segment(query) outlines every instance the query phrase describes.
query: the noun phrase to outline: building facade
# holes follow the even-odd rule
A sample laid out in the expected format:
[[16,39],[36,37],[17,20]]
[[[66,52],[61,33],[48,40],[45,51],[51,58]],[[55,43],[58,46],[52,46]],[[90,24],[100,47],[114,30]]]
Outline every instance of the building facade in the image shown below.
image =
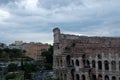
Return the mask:
[[50,47],[50,45],[48,44],[36,43],[32,42],[28,44],[28,47],[26,51],[26,56],[33,58],[35,60],[43,60],[45,58],[41,56],[41,53],[44,51],[48,50]]
[[56,28],[53,30],[54,34],[54,48],[53,63],[54,77],[59,78],[62,80],[120,80],[120,38],[106,37],[96,37],[78,36],[74,35],[64,34],[61,33],[59,28]]
[[39,42],[35,43],[35,42],[26,43],[22,41],[15,41],[15,42],[9,45],[8,48],[11,49],[19,49],[23,51],[23,55],[31,58],[35,60],[41,60],[45,59],[45,58],[41,56],[42,51],[45,51],[49,49],[50,48],[50,44],[46,44],[48,43],[44,44]]

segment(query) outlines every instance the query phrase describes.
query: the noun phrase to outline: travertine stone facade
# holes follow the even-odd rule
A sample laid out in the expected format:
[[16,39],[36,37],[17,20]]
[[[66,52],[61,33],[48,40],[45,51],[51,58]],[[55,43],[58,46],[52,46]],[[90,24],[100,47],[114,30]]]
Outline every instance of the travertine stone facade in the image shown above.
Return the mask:
[[95,37],[79,36],[64,34],[61,33],[59,28],[56,28],[53,30],[54,34],[54,59],[53,61],[54,77],[60,78],[63,80],[120,80],[120,38],[106,37]]

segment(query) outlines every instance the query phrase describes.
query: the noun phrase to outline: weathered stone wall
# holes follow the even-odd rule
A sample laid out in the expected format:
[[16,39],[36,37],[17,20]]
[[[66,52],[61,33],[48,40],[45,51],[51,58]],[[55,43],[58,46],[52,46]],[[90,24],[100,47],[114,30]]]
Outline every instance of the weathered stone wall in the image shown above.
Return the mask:
[[54,31],[54,64],[53,68],[55,73],[55,77],[58,77],[63,79],[64,80],[120,80],[120,38],[106,37],[94,37],[82,36],[78,36],[66,34],[61,34],[60,30],[59,28],[55,28]]

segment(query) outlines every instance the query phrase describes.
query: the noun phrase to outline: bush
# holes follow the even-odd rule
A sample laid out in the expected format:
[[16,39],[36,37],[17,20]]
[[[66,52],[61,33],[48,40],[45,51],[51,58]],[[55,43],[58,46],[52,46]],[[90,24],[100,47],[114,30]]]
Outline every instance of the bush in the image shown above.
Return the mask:
[[18,65],[13,63],[12,63],[8,65],[8,70],[9,72],[13,72],[18,70]]
[[7,74],[5,78],[7,80],[16,78],[18,76],[14,73],[9,73],[11,74]]

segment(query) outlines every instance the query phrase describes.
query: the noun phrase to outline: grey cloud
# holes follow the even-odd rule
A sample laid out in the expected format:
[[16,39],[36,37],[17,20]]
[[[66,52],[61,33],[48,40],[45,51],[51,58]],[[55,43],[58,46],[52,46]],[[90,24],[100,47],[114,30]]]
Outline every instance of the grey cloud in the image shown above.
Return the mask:
[[[0,37],[0,38],[4,40],[1,41],[8,39],[14,40],[19,39],[28,40],[26,41],[32,40],[34,41],[40,39],[40,37],[44,38],[45,39],[41,41],[45,41],[49,42],[48,40],[52,41],[52,29],[56,26],[60,26],[63,32],[79,33],[82,34],[98,36],[119,36],[120,34],[120,9],[119,11],[120,4],[119,6],[120,1],[118,0],[74,0],[64,0],[66,1],[60,0],[39,0],[39,1],[36,5],[30,6],[32,5],[25,5],[27,4],[23,1],[28,1],[26,0],[15,0],[17,1],[5,2],[9,4],[7,4],[1,7],[1,8],[6,11],[11,15],[7,18],[4,18],[6,19],[0,21],[0,33],[1,31],[4,36]],[[32,37],[33,35],[38,35],[32,39]],[[45,35],[47,34],[51,34],[49,36]],[[4,30],[7,33],[3,33]],[[10,38],[9,36],[12,34],[12,35]],[[36,0],[32,0],[34,1]]]
[[71,4],[81,5],[82,4],[81,0],[53,0],[55,1],[51,0],[46,0],[42,1],[44,0],[39,0],[38,7],[40,5],[45,8],[50,9],[55,9],[56,8],[69,6]]
[[0,0],[0,4],[4,4],[4,5],[9,3],[10,2],[14,2],[16,0]]

